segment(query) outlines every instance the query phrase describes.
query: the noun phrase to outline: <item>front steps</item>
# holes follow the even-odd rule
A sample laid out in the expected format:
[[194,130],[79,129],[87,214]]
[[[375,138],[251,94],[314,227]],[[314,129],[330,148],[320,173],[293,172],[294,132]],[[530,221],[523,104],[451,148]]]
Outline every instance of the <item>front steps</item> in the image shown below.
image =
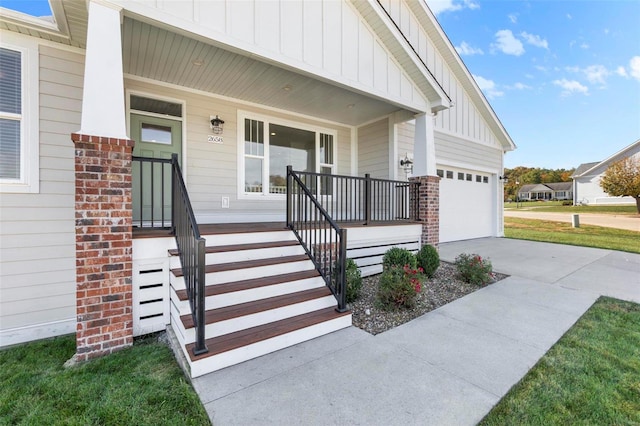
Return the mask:
[[171,324],[191,369],[191,377],[195,377],[309,340],[351,325],[351,312],[338,313],[336,300],[291,231],[280,228],[261,227],[258,231],[232,229],[229,233],[204,236],[207,240],[206,263],[205,335],[208,352],[197,357],[193,355],[195,332],[177,251],[171,249]]

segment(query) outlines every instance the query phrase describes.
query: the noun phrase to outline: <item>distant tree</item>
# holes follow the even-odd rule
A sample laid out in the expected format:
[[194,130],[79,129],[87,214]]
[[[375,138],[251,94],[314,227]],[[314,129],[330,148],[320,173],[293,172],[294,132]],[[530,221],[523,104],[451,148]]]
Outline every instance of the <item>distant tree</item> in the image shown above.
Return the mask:
[[611,196],[629,196],[635,199],[638,213],[640,214],[640,158],[635,158],[629,157],[613,164],[606,170],[599,184],[605,192]]

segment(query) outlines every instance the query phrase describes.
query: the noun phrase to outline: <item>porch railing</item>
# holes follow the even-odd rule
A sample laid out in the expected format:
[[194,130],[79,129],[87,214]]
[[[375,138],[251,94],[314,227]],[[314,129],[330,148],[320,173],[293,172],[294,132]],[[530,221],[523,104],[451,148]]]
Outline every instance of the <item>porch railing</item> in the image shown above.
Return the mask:
[[372,178],[367,174],[363,177],[343,176],[309,172],[294,172],[315,197],[319,203],[332,219],[338,222],[354,222],[366,224],[373,222],[413,221],[418,218],[418,202],[417,204],[419,182],[396,181]]
[[138,228],[167,229],[171,228],[172,214],[172,159],[153,158],[133,156],[132,160],[133,226]]
[[346,230],[339,227],[322,205],[311,190],[301,178],[300,172],[293,171],[291,166],[287,166],[287,226],[293,231],[311,259],[327,285],[337,299],[338,305],[337,310],[341,312],[346,311]]
[[193,354],[197,355],[208,352],[205,342],[205,239],[201,237],[178,162],[177,155],[173,154],[170,161],[172,166],[172,180],[173,232],[175,236],[182,266],[183,275],[191,308],[192,316],[196,332],[196,339]]

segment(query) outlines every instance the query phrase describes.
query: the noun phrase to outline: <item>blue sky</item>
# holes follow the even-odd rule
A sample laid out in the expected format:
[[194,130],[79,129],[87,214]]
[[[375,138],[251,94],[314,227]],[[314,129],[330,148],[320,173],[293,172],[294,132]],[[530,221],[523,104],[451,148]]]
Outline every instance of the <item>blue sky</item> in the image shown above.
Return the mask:
[[[505,167],[525,166],[549,168],[573,168],[584,162],[601,161],[640,138],[640,0],[573,0],[490,1],[476,0],[426,0],[519,149],[505,157]],[[51,14],[46,0],[0,0],[1,6],[39,16]]]
[[601,161],[640,138],[640,0],[529,1],[427,0],[443,28],[519,149],[505,156],[505,167],[525,166],[549,168],[573,168],[584,162]]

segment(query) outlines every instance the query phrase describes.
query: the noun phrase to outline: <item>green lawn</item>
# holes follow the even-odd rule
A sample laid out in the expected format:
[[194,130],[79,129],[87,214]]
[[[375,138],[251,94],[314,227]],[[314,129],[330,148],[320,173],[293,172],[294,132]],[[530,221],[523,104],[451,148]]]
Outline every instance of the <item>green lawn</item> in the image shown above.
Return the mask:
[[640,305],[608,298],[600,298],[579,320],[547,353],[518,384],[514,386],[482,421],[479,425],[640,425]]
[[76,367],[65,369],[62,364],[75,354],[75,336],[66,336],[27,344],[0,351],[0,424],[23,425],[121,425],[125,424],[146,425],[176,424],[185,425],[203,425],[210,424],[208,417],[194,390],[178,366],[169,348],[152,336],[138,342],[132,347]]
[[582,225],[578,228],[573,228],[570,223],[566,223],[550,221],[504,217],[505,236],[509,238],[548,242],[565,244],[640,253],[640,232],[587,225]]
[[[631,205],[605,205],[591,206],[587,205],[583,206],[562,206],[560,202],[543,202],[539,203],[535,202],[529,202],[525,203],[519,203],[520,207],[519,210],[532,210],[538,212],[550,212],[573,213],[591,213],[606,214],[629,215],[637,215],[638,213],[635,204]],[[505,208],[513,210],[516,209],[516,203],[505,203]]]

